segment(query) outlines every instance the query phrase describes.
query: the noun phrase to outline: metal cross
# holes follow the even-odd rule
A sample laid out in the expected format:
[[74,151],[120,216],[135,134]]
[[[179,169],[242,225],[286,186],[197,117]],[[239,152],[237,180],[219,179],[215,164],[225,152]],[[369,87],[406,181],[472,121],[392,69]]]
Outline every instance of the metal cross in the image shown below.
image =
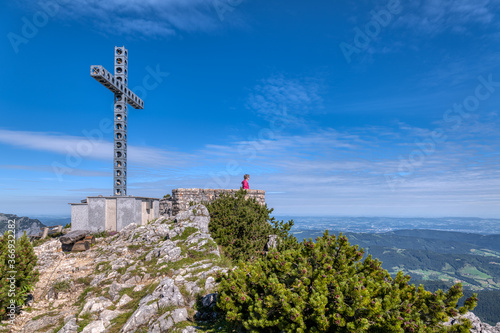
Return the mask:
[[114,175],[113,196],[127,196],[127,190],[127,103],[136,109],[143,109],[144,103],[137,95],[127,88],[128,50],[123,47],[115,47],[115,57],[114,76],[101,65],[91,66],[91,76],[114,93]]

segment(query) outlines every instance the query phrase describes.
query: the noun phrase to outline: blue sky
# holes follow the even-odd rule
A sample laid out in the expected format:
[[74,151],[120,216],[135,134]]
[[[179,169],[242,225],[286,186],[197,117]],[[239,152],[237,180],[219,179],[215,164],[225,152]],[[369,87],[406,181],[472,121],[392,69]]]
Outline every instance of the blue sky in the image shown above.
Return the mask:
[[69,215],[68,202],[77,202],[89,195],[112,194],[112,93],[90,77],[90,65],[101,65],[113,72],[113,47],[125,45],[129,52],[129,87],[145,100],[145,110],[128,110],[128,191],[131,195],[161,197],[175,188],[239,188],[243,173],[250,173],[250,188],[266,190],[267,203],[279,215],[389,216],[426,217],[453,216],[500,217],[499,123],[500,79],[499,53],[500,29],[498,0],[347,1],[141,0],[40,0],[3,1],[0,13],[0,61],[4,65],[0,82],[0,212],[22,215]]

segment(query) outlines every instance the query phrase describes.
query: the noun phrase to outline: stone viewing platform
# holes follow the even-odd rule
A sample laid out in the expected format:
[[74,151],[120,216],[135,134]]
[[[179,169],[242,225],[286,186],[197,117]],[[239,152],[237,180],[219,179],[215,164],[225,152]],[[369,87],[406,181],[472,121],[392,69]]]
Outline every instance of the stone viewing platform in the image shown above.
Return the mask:
[[[160,215],[169,216],[175,216],[181,211],[187,210],[190,205],[205,202],[211,202],[217,199],[224,194],[230,194],[234,195],[240,189],[209,189],[193,188],[185,189],[181,188],[172,190],[172,196],[169,198],[160,199],[160,205],[159,209]],[[253,198],[263,206],[265,203],[265,190],[258,190],[246,189],[247,193],[246,198]]]
[[86,230],[91,232],[114,231],[120,231],[127,226],[133,223],[140,225],[145,225],[149,221],[159,217],[159,199],[155,198],[126,196],[92,196],[85,199],[80,203],[70,203],[71,207],[71,222],[72,230]]
[[[240,189],[203,189],[197,188],[181,189],[173,189],[171,197],[162,199],[145,197],[121,196],[96,196],[88,197],[80,203],[71,203],[71,218],[72,230],[85,230],[93,232],[110,231],[120,231],[127,226],[133,223],[140,225],[146,225],[148,221],[158,218],[159,216],[172,217],[178,214],[179,212],[188,210],[191,205],[214,201],[224,194],[229,194],[234,195]],[[246,198],[253,198],[263,206],[265,203],[265,190],[247,190]]]

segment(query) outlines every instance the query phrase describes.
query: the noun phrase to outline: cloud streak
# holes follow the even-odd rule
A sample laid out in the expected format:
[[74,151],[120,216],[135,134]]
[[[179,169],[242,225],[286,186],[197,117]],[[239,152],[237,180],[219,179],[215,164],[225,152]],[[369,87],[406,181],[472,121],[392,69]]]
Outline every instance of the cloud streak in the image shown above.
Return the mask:
[[[113,154],[113,143],[102,140],[94,140],[84,137],[64,135],[56,133],[0,130],[0,142],[9,145],[20,148],[73,156],[75,155],[85,159],[96,160],[109,160]],[[151,166],[176,166],[180,167],[191,160],[192,156],[188,154],[147,147],[135,146],[128,146],[128,159],[134,163]]]
[[311,79],[304,79],[300,80],[287,78],[282,75],[275,75],[264,80],[259,84],[255,86],[248,99],[247,107],[251,109],[268,121],[273,121],[279,119],[288,125],[304,125],[304,116],[308,113],[316,109],[321,107],[322,99],[319,95],[319,85]]
[[406,10],[406,14],[401,17],[398,23],[412,28],[419,33],[430,34],[437,34],[446,31],[451,31],[459,33],[467,31],[469,25],[474,24],[488,25],[492,23],[495,15],[494,13],[499,2],[495,0],[425,0],[419,3],[408,4],[411,7]]
[[[66,1],[61,6],[57,17],[64,19],[81,22],[85,25],[91,26],[108,34],[117,35],[134,35],[148,37],[161,37],[174,35],[180,32],[214,31],[222,25],[213,1],[207,0],[109,0],[105,1],[91,0],[75,0],[73,1]],[[31,1],[25,1],[28,5],[33,5]]]
[[[274,193],[269,198],[270,207],[279,206],[282,213],[363,215],[363,212],[387,212],[389,207],[394,207],[394,215],[410,215],[431,216],[437,212],[452,216],[476,215],[477,207],[485,207],[484,216],[492,216],[496,213],[486,204],[500,200],[498,191],[500,175],[498,168],[500,146],[491,142],[500,142],[499,134],[494,130],[499,125],[493,118],[483,122],[471,119],[459,134],[450,133],[447,141],[437,145],[433,154],[427,157],[424,163],[393,192],[387,185],[383,174],[398,171],[399,157],[407,155],[413,148],[413,144],[430,133],[427,129],[400,123],[398,128],[374,127],[358,128],[343,132],[331,129],[300,135],[276,135],[274,139],[264,140],[236,140],[224,145],[213,145],[207,144],[188,154],[184,154],[146,147],[131,147],[130,185],[137,195],[164,196],[168,188],[191,187],[203,187],[212,174],[224,169],[229,161],[242,161],[239,165],[242,172],[252,174],[251,182],[252,188],[262,188]],[[48,133],[20,132],[0,130],[0,142],[17,147],[66,154],[68,147],[75,149],[82,138]],[[102,142],[89,158],[109,160],[112,150],[112,143]],[[242,174],[236,173],[227,177],[227,188],[237,188]],[[245,161],[244,154],[251,146],[257,149],[253,158]],[[4,169],[26,169],[22,166],[0,166]],[[71,189],[75,191],[75,184],[70,184]]]

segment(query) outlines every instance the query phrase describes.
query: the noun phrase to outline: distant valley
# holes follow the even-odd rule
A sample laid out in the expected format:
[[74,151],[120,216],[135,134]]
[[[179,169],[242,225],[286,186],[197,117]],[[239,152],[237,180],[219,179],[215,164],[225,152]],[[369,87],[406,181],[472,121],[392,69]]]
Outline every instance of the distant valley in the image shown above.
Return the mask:
[[[464,285],[465,295],[469,296],[474,292],[478,293],[479,303],[474,313],[484,321],[493,325],[500,321],[500,255],[500,234],[485,235],[452,231],[421,229],[411,229],[407,230],[396,230],[380,233],[343,232],[348,238],[351,245],[358,245],[365,250],[366,256],[370,255],[382,261],[382,267],[386,269],[394,276],[399,270],[412,276],[411,283],[424,285],[428,290],[445,289],[458,282]],[[299,227],[294,227],[292,231],[299,240],[319,237],[323,234],[324,230],[301,228],[299,223]],[[339,230],[329,230],[330,234],[339,234]]]

